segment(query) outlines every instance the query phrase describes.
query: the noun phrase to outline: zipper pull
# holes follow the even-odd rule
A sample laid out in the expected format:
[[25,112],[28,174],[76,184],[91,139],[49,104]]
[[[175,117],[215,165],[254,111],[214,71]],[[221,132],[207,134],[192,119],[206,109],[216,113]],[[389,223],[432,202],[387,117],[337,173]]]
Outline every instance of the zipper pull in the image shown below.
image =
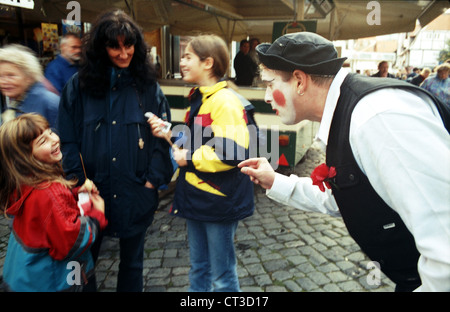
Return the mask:
[[138,123],[137,126],[139,140],[138,141],[138,145],[141,150],[144,148],[144,140],[142,138],[140,128]]

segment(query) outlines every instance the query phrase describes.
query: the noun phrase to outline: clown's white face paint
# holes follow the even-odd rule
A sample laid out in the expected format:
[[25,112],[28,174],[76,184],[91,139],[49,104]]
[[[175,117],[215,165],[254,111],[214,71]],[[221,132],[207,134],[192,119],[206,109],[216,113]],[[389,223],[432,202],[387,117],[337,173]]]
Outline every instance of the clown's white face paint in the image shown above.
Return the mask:
[[265,102],[271,105],[273,109],[280,118],[283,123],[288,125],[295,124],[296,120],[296,112],[293,100],[295,96],[295,89],[292,85],[292,80],[287,82],[283,81],[282,76],[274,71],[269,69],[262,69],[261,76],[262,80],[266,85]]

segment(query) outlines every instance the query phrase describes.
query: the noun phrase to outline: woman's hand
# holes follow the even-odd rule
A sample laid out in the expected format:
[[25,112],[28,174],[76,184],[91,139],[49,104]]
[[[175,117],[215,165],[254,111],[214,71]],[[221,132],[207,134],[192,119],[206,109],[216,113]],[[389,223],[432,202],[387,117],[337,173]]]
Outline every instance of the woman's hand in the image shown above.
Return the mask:
[[145,186],[146,188],[153,189],[155,188],[151,182],[147,181],[146,180]]

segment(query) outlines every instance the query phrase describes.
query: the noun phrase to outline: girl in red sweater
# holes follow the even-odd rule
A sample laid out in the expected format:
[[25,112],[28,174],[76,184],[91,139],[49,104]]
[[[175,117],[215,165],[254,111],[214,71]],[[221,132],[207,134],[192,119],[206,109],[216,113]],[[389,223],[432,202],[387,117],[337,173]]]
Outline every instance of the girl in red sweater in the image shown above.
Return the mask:
[[[86,184],[79,188],[71,190],[77,181],[65,181],[61,164],[62,155],[60,149],[59,137],[50,129],[47,120],[38,114],[24,114],[0,126],[0,206],[6,215],[13,217],[12,228],[3,270],[4,282],[11,291],[58,291],[81,290],[93,273],[94,268],[90,248],[96,237],[98,230],[105,227],[107,222],[104,216],[104,203],[95,186],[91,187]],[[77,199],[81,193],[89,194],[83,204]]]

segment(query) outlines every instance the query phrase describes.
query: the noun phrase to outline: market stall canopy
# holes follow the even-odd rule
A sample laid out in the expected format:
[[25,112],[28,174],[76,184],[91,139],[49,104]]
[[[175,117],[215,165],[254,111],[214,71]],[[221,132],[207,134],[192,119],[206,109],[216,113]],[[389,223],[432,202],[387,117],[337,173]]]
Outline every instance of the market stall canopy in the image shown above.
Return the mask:
[[[215,33],[222,36],[226,39],[239,41],[247,37],[256,37],[263,41],[272,41],[273,21],[317,20],[317,33],[331,40],[344,40],[393,33],[414,31],[417,18],[423,27],[443,13],[450,7],[448,0],[440,1],[416,1],[404,0],[388,1],[380,0],[376,1],[344,0],[95,0],[77,0],[80,5],[82,22],[92,22],[99,13],[109,8],[119,8],[133,16],[146,32],[165,26],[169,26],[170,33],[174,35],[194,35],[200,33]],[[67,0],[35,0],[34,10],[22,9],[24,21],[31,20],[58,23],[71,11]]]

